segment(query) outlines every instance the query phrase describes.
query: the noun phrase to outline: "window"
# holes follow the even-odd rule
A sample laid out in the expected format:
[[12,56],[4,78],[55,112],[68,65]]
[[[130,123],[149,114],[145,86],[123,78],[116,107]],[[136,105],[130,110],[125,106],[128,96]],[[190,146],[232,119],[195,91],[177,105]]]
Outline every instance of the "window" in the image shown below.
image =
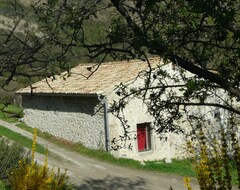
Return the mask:
[[151,146],[150,131],[150,127],[149,123],[143,123],[141,124],[137,124],[137,136],[138,146],[138,150],[139,152],[142,151],[150,150]]

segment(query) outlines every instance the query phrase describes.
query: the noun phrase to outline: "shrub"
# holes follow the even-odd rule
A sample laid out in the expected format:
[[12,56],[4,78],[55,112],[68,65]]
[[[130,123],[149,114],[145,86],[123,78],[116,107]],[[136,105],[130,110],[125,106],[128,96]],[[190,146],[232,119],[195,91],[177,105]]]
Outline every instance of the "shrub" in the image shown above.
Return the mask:
[[[199,140],[196,145],[199,147],[198,152],[194,148],[191,142],[188,142],[188,148],[197,162],[195,167],[197,175],[198,182],[201,190],[207,190],[228,189],[232,189],[234,173],[237,173],[236,176],[238,184],[238,188],[240,189],[240,145],[238,135],[238,130],[237,126],[234,121],[233,117],[230,117],[229,122],[229,129],[223,126],[219,126],[219,133],[214,134],[214,138],[212,141],[208,141],[206,133],[205,134],[200,125]],[[192,189],[189,183],[190,182],[185,180],[185,184],[188,189]]]
[[15,190],[25,190],[29,189],[40,190],[66,190],[71,189],[70,185],[68,183],[68,177],[66,174],[66,169],[64,173],[60,173],[60,169],[59,168],[56,174],[53,169],[49,170],[48,165],[48,155],[47,151],[45,154],[45,158],[44,165],[42,166],[38,164],[34,161],[35,154],[36,140],[36,128],[34,131],[34,136],[32,148],[32,155],[30,164],[29,162],[28,162],[24,159],[20,160],[18,166],[13,169],[9,175],[9,176],[8,180],[11,187]]
[[0,190],[6,190],[5,184],[0,180]]
[[25,149],[23,147],[16,143],[10,143],[10,141],[3,138],[1,138],[0,141],[0,169],[1,167],[0,174],[0,180],[5,180],[7,177],[9,172],[18,165],[18,161],[24,158],[25,157],[26,159],[27,154]]

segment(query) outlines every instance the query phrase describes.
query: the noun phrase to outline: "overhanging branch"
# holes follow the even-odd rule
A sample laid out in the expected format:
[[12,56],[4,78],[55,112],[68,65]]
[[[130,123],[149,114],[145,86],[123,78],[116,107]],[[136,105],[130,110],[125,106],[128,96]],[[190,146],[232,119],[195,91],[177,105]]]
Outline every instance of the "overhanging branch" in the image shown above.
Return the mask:
[[171,61],[176,64],[185,69],[198,76],[208,80],[217,84],[221,87],[226,90],[231,94],[240,99],[240,90],[232,87],[231,83],[230,83],[221,77],[219,75],[202,68],[194,64],[179,57],[179,56],[174,55],[172,56],[171,57]]
[[211,103],[203,103],[187,102],[167,102],[168,105],[175,105],[182,106],[180,105],[185,106],[208,106],[222,108],[226,110],[230,111],[239,115],[240,115],[240,111],[233,108],[234,107],[229,107],[221,104]]

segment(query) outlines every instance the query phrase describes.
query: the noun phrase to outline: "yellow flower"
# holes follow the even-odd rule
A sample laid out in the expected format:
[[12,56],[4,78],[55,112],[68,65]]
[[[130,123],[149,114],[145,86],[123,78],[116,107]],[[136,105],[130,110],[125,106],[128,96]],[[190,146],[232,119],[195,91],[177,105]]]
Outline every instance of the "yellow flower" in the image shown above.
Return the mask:
[[190,184],[190,178],[188,177],[184,177],[183,181],[184,179],[184,183],[185,187],[187,187],[188,190],[192,190],[192,188]]

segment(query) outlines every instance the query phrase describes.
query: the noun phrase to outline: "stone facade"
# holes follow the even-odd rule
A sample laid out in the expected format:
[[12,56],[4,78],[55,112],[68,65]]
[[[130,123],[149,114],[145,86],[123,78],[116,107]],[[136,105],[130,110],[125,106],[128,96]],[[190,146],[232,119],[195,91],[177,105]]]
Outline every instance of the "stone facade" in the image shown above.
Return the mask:
[[97,97],[80,97],[58,96],[24,95],[22,97],[22,105],[24,108],[25,117],[24,115],[24,121],[27,125],[38,128],[43,131],[51,134],[55,136],[59,137],[75,142],[80,143],[87,147],[95,149],[105,149],[105,142],[104,119],[103,108],[100,103]]

